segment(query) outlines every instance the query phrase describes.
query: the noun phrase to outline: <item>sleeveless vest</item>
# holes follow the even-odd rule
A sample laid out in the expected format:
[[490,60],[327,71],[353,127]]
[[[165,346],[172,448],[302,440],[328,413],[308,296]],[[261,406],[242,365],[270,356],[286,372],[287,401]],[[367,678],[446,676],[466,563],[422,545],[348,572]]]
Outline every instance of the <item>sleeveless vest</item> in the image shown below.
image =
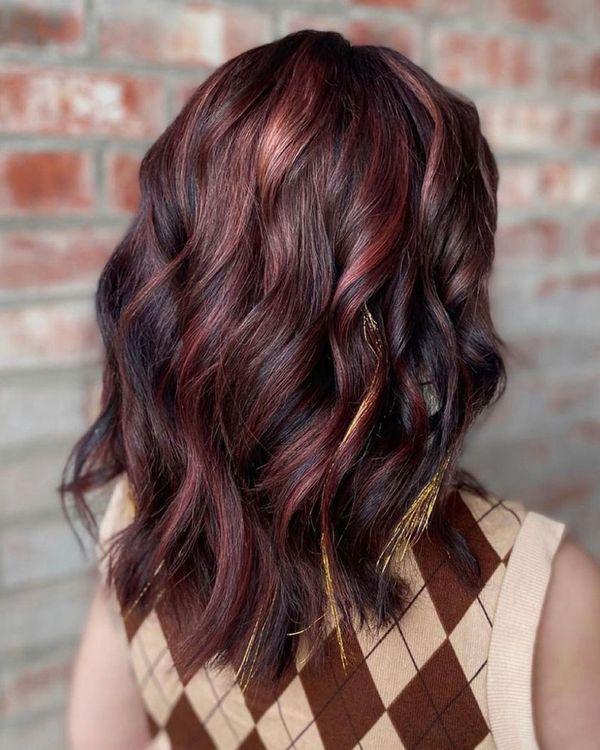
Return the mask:
[[[401,575],[409,582],[412,593],[407,608],[392,626],[374,635],[356,628],[351,642],[344,641],[348,663],[344,673],[333,628],[327,639],[327,669],[316,669],[301,641],[296,666],[277,689],[250,686],[242,693],[231,669],[217,671],[203,666],[185,686],[179,677],[160,618],[160,605],[143,617],[122,612],[113,591],[111,597],[114,617],[140,691],[153,740],[151,750],[386,750],[394,748],[417,748],[421,750],[538,749],[533,726],[531,680],[535,635],[551,571],[551,564],[566,525],[526,508],[522,503],[489,495],[486,500],[463,490],[454,492],[448,503],[449,522],[464,534],[481,567],[481,579],[475,590],[468,590],[450,563],[446,552],[423,535],[401,562]],[[132,515],[125,477],[119,478],[101,522],[97,550],[99,571],[105,577],[107,543],[111,536],[130,522]]]

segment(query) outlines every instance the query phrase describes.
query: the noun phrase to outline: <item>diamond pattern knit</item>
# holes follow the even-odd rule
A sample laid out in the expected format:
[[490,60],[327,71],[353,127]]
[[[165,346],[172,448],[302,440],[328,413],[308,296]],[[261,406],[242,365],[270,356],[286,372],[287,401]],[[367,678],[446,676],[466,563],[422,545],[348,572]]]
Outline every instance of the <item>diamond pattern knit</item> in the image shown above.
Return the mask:
[[[390,748],[447,749],[496,748],[490,729],[486,689],[487,660],[497,600],[512,547],[528,511],[520,502],[490,496],[487,500],[463,491],[453,493],[448,505],[450,523],[464,534],[481,567],[480,583],[471,590],[456,573],[445,551],[424,535],[401,562],[401,575],[410,582],[412,594],[407,608],[392,626],[378,633],[355,630],[352,639],[344,639],[348,662],[346,672],[342,669],[334,628],[330,628],[327,644],[328,659],[325,671],[312,662],[302,640],[296,663],[276,690],[253,682],[243,693],[234,678],[234,666],[220,671],[203,666],[185,686],[173,662],[168,635],[161,623],[161,601],[145,616],[118,617],[154,739],[152,748],[167,750],[384,750]],[[102,523],[99,550],[112,533],[128,522],[126,496],[122,480],[116,487]]]

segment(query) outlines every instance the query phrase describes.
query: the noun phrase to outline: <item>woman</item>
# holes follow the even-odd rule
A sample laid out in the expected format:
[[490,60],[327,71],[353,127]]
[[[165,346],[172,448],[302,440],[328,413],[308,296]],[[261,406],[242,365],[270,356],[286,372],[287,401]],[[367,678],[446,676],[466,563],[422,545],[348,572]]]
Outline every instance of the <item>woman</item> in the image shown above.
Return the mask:
[[245,52],[220,67],[200,87],[142,160],[140,210],[100,276],[96,311],[106,350],[101,413],[75,448],[61,488],[94,530],[85,494],[118,478],[97,539],[102,577],[84,635],[72,687],[68,729],[75,750],[156,747],[175,748],[599,748],[600,574],[593,560],[565,532],[565,525],[488,492],[457,464],[467,429],[502,393],[505,381],[502,346],[490,318],[487,287],[495,247],[497,169],[471,101],[445,88],[400,53],[385,47],[353,46],[339,34],[306,30]]

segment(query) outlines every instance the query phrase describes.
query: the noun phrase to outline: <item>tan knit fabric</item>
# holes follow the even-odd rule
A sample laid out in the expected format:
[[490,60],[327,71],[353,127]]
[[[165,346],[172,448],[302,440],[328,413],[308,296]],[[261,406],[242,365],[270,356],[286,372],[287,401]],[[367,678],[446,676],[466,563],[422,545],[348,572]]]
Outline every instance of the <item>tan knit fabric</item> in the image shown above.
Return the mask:
[[[344,674],[333,629],[329,632],[327,669],[319,671],[307,656],[307,646],[301,638],[297,663],[277,690],[254,683],[243,693],[234,679],[234,668],[219,672],[205,666],[184,686],[173,662],[168,635],[161,625],[161,601],[147,616],[123,615],[114,597],[116,621],[128,649],[153,736],[152,750],[334,750],[410,748],[445,750],[537,748],[533,728],[530,679],[535,634],[554,556],[565,525],[527,509],[520,502],[491,496],[486,500],[465,492],[455,492],[449,504],[449,521],[465,535],[481,566],[481,582],[475,591],[467,589],[452,567],[446,554],[424,535],[396,569],[409,581],[413,592],[408,608],[394,624],[381,633],[368,633],[356,628],[353,640],[345,645],[350,662]],[[100,571],[105,574],[107,540],[132,519],[124,478],[117,483],[102,522],[98,550]]]

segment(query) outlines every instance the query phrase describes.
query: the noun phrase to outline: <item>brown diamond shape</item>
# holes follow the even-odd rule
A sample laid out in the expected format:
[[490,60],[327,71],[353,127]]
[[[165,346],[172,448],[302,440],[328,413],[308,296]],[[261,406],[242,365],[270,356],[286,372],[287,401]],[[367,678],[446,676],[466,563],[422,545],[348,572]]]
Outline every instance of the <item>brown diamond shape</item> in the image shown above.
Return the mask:
[[149,613],[148,611],[144,611],[139,605],[136,605],[126,613],[121,610],[121,615],[123,622],[124,628],[128,642],[131,643],[136,634]]
[[184,692],[180,697],[171,714],[165,728],[171,742],[172,750],[192,750],[192,748],[203,748],[203,750],[218,750],[216,745],[193,709]]
[[[324,648],[324,660],[322,664],[315,657],[311,657],[298,673],[313,713],[316,717],[327,703],[338,691],[338,682],[346,678],[343,674],[336,679],[336,671],[337,665],[335,661],[340,659],[338,645],[334,630],[327,637]],[[332,669],[326,667],[333,664]]]
[[445,711],[442,718],[443,724],[455,747],[462,748],[476,748],[489,732],[488,726],[470,687],[468,685],[456,699],[452,701]]
[[447,634],[452,632],[494,572],[500,563],[500,558],[486,538],[479,526],[475,524],[466,532],[465,536],[473,553],[479,561],[481,575],[478,584],[472,588],[467,585],[453,567],[447,564],[442,566],[431,578],[428,583],[428,590],[442,624]]
[[266,746],[264,745],[256,728],[254,728],[251,732],[238,747],[238,750],[267,750]]
[[399,736],[406,747],[413,747],[421,738],[425,736],[431,726],[438,717],[431,699],[428,695],[420,675],[416,674],[388,708],[388,714]]
[[[437,720],[422,739],[414,746],[414,750],[457,750],[457,746],[453,745],[439,720]],[[459,746],[462,750],[466,750],[466,747]]]
[[337,692],[325,705],[316,718],[316,722],[321,738],[326,750],[352,750],[358,742],[358,738],[350,722],[347,709],[341,692]]
[[[243,689],[244,700],[247,707],[256,724],[262,716],[272,705],[276,699],[276,692],[271,684],[252,679],[248,685]],[[286,676],[286,685],[290,683]]]
[[446,639],[427,661],[420,671],[420,675],[437,711],[441,713],[453,698],[457,696],[467,683],[467,679],[457,658],[451,643]]
[[357,738],[362,738],[385,712],[385,706],[382,701],[367,664],[363,661],[347,681],[343,685],[341,689],[344,702]]
[[146,718],[150,733],[152,738],[153,738],[157,735],[159,731],[159,727],[158,725],[150,714],[146,712]]
[[[297,674],[296,666],[292,662],[274,685],[272,681],[260,680],[252,676],[246,685],[245,683],[243,692],[246,705],[256,724],[262,716],[280,697],[290,684]],[[234,665],[235,668],[240,665]]]

